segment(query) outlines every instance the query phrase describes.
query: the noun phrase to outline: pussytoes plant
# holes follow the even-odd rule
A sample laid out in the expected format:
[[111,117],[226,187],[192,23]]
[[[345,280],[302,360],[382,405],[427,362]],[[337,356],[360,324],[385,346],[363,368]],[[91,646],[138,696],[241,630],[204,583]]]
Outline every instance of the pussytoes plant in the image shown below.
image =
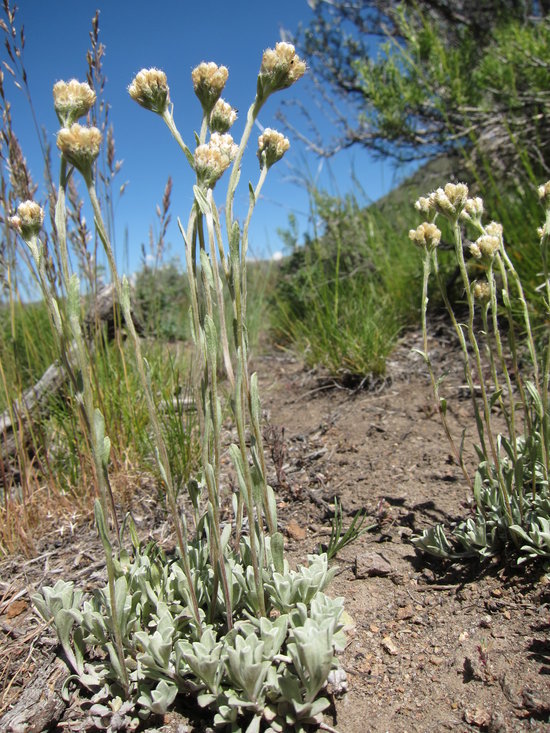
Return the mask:
[[[128,92],[139,105],[161,117],[196,175],[193,203],[186,227],[178,220],[185,248],[190,294],[195,373],[193,379],[201,446],[201,473],[189,483],[185,511],[178,506],[165,439],[158,420],[153,389],[131,314],[129,283],[119,277],[95,189],[94,164],[102,142],[99,131],[76,122],[84,113],[92,91],[74,80],[53,90],[61,126],[57,141],[62,157],[56,223],[63,236],[66,228],[65,187],[68,176],[78,170],[86,183],[97,227],[111,270],[111,275],[134,349],[155,445],[155,453],[177,539],[177,551],[168,557],[156,544],[142,545],[131,520],[127,519],[132,547],[124,549],[108,484],[109,441],[101,414],[88,398],[83,400],[100,481],[94,516],[107,560],[108,586],[87,595],[63,579],[33,597],[41,616],[53,621],[74,679],[90,692],[92,721],[99,729],[133,729],[148,715],[165,713],[180,694],[211,711],[214,726],[231,731],[305,731],[311,726],[332,730],[322,717],[330,701],[321,694],[330,679],[333,689],[343,691],[347,685],[336,655],[344,646],[342,599],[333,599],[323,593],[334,573],[325,555],[308,557],[308,563],[292,571],[284,557],[282,535],[278,530],[276,497],[267,481],[257,374],[250,374],[247,323],[247,258],[249,225],[268,172],[287,152],[290,142],[274,129],[265,129],[258,141],[259,176],[256,185],[249,184],[249,205],[242,226],[232,212],[243,156],[259,113],[271,93],[288,88],[304,74],[306,66],[289,43],[280,43],[264,52],[253,99],[239,143],[229,133],[237,114],[221,97],[229,73],[225,67],[203,62],[192,71],[193,88],[202,108],[202,122],[192,151],[177,128],[166,75],[160,69],[142,69],[130,84]],[[54,300],[50,314],[63,348],[66,331],[79,343],[78,307],[69,308],[68,325],[64,311]],[[223,407],[227,393],[237,441],[227,447],[222,444]],[[222,467],[222,454],[227,450],[232,462],[238,489],[231,495]],[[40,269],[40,248],[36,226],[30,233],[21,220],[20,227]],[[223,220],[213,195],[225,173],[228,177]],[[65,261],[65,279],[74,304],[78,301],[79,282]],[[233,507],[233,517],[222,518],[222,501]]]
[[[442,525],[434,526],[412,540],[417,548],[442,558],[456,559],[468,557],[515,556],[519,563],[538,558],[550,558],[550,494],[548,481],[550,457],[549,383],[550,369],[550,346],[547,329],[537,339],[532,327],[529,307],[520,278],[507,251],[502,227],[497,221],[486,222],[482,198],[470,198],[466,184],[449,184],[416,201],[416,207],[426,220],[408,236],[423,252],[424,273],[422,301],[423,357],[428,369],[443,425],[456,459],[473,494],[474,508],[471,516],[460,522],[448,533]],[[427,324],[428,282],[433,275],[446,306],[460,344],[468,391],[471,397],[477,430],[476,450],[479,461],[473,478],[467,469],[463,453],[463,437],[459,448],[453,438],[447,419],[447,403],[441,392],[443,378],[436,375],[429,355]],[[440,219],[447,220],[452,228],[455,255],[467,308],[467,322],[461,322],[449,298],[439,269],[438,248],[441,240]],[[538,290],[546,311],[550,315],[550,283],[548,265],[548,246],[550,235],[550,187],[548,183],[538,191],[546,212],[546,221],[540,229],[541,283]],[[496,430],[497,415],[505,430]]]

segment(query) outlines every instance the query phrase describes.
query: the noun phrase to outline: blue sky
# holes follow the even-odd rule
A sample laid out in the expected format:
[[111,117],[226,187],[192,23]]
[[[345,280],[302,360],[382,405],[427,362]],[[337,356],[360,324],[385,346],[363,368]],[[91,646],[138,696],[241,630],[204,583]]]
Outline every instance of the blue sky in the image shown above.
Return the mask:
[[[192,199],[192,172],[159,116],[140,108],[127,94],[127,86],[140,68],[155,66],[167,72],[176,123],[185,141],[193,149],[193,132],[200,127],[200,106],[192,91],[190,72],[202,60],[227,65],[230,77],[222,96],[240,111],[232,132],[237,141],[242,131],[247,110],[253,98],[262,52],[280,40],[282,28],[295,32],[299,22],[307,23],[312,14],[306,0],[279,0],[275,2],[210,2],[123,0],[21,0],[17,19],[24,25],[26,40],[24,59],[39,124],[45,126],[54,154],[54,169],[57,173],[55,139],[58,123],[53,109],[51,91],[56,80],[75,78],[84,81],[90,26],[96,8],[100,9],[100,40],[106,47],[104,70],[107,78],[106,95],[114,128],[117,159],[124,161],[117,184],[127,183],[124,194],[115,204],[117,258],[120,270],[132,272],[139,267],[141,244],[147,242],[149,226],[155,223],[155,206],[160,202],[168,175],[173,176],[172,223],[167,237],[171,244],[169,255],[183,260],[183,247],[176,223],[176,215],[186,222]],[[395,182],[391,165],[371,160],[363,150],[342,153],[330,162],[331,171],[290,136],[291,148],[284,160],[272,168],[256,211],[250,233],[250,251],[253,256],[267,257],[284,248],[276,230],[286,227],[289,213],[296,214],[302,232],[308,228],[308,203],[305,191],[290,181],[293,169],[309,169],[327,189],[343,194],[353,185],[350,179],[352,167],[368,197],[374,199],[386,192]],[[12,104],[14,125],[35,180],[41,181],[42,163],[36,134],[24,95],[14,87],[6,73],[5,87]],[[263,127],[280,127],[274,116],[283,101],[311,93],[303,79],[290,89],[271,96],[258,118]],[[248,200],[247,183],[257,181],[258,169],[254,133],[244,161],[240,189],[235,206],[237,215],[244,216]],[[216,201],[223,202],[223,179],[216,185]],[[128,256],[124,255],[125,229],[128,233]],[[332,131],[326,126],[327,138]]]

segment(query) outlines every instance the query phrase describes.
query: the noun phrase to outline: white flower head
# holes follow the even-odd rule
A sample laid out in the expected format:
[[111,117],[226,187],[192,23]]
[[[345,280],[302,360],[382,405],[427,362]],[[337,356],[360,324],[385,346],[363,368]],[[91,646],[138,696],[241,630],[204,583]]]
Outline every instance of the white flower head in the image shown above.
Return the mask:
[[268,49],[264,52],[258,77],[257,92],[259,98],[265,98],[273,92],[287,88],[303,76],[306,70],[306,65],[295,52],[295,48],[292,44],[284,42],[278,42],[274,49]]
[[193,69],[191,76],[195,93],[201,103],[203,110],[206,114],[210,114],[221,95],[228,78],[228,69],[224,66],[219,66],[213,62],[203,62]]
[[213,188],[217,181],[235,158],[238,151],[238,147],[234,142],[232,136],[228,134],[213,133],[208,143],[198,146],[195,151],[194,156],[194,163],[197,176],[198,182],[207,188]]
[[169,89],[165,72],[155,68],[142,69],[134,78],[128,88],[129,95],[141,106],[158,114],[162,115],[170,102],[169,93]]
[[224,100],[220,98],[215,104],[210,115],[210,129],[212,133],[217,132],[223,134],[227,132],[237,119],[237,112],[231,105]]
[[409,237],[416,246],[429,251],[433,251],[439,245],[441,238],[441,232],[435,224],[428,222],[424,222],[415,229],[411,229],[409,232]]
[[44,221],[44,211],[40,205],[30,199],[20,203],[17,207],[17,215],[10,218],[10,225],[19,231],[23,239],[27,241],[31,239],[37,235],[41,229]]
[[70,82],[59,81],[54,84],[53,91],[54,107],[59,120],[63,127],[68,127],[75,122],[81,117],[87,114],[94,104],[96,100],[96,95],[92,88],[85,82],[80,82],[73,78]]
[[101,131],[95,127],[85,127],[75,123],[69,128],[63,128],[58,132],[57,139],[57,146],[69,163],[79,170],[85,175],[91,175],[91,166],[98,156],[102,139]]
[[257,155],[262,169],[265,165],[268,169],[275,163],[281,159],[290,146],[289,140],[283,135],[277,131],[267,127],[259,137]]

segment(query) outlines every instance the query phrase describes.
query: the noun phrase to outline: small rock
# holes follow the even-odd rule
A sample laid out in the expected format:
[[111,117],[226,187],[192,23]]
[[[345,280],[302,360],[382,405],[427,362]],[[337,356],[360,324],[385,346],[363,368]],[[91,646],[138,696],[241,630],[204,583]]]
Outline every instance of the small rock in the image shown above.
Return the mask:
[[466,723],[482,728],[488,727],[491,720],[491,714],[487,709],[479,707],[474,708],[476,709],[469,709],[465,711],[464,715],[464,719]]
[[357,579],[363,579],[369,577],[384,577],[391,574],[392,568],[389,562],[381,554],[368,552],[357,556],[355,560],[355,575]]
[[397,647],[393,641],[388,635],[382,639],[381,646],[389,655],[394,656],[398,655],[399,652]]
[[396,620],[406,620],[412,618],[414,615],[414,610],[411,604],[406,605],[406,606],[399,608],[396,614]]
[[289,537],[295,540],[300,541],[305,539],[307,534],[306,529],[298,524],[295,519],[291,519],[286,526],[286,531]]

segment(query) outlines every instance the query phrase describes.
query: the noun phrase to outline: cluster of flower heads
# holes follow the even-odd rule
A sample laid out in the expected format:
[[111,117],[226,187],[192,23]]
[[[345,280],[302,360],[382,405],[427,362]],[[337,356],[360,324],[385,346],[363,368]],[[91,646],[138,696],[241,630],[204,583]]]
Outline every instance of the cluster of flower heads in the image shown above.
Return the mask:
[[[86,175],[91,173],[91,166],[99,154],[102,137],[101,132],[95,127],[80,126],[76,121],[88,113],[95,103],[97,95],[87,83],[73,79],[69,81],[57,81],[53,88],[54,109],[62,126],[57,135],[57,145],[67,161]],[[44,220],[44,210],[36,203],[29,200],[19,204],[16,215],[10,218],[10,223],[21,235],[25,241],[30,242],[38,235]]]
[[87,83],[73,79],[68,82],[62,81],[57,82],[53,88],[54,107],[62,126],[57,136],[57,146],[67,161],[79,170],[86,176],[91,174],[91,166],[99,154],[102,136],[98,128],[79,125],[76,121],[89,112],[96,100],[96,94]]
[[479,281],[474,284],[472,291],[474,298],[478,301],[482,303],[488,303],[491,298],[491,289],[489,283],[486,281]]
[[68,127],[83,116],[86,115],[95,103],[96,99],[96,94],[88,84],[73,79],[68,82],[60,81],[54,85],[53,90],[54,107],[60,123],[64,127]]
[[57,146],[69,163],[70,163],[84,174],[91,170],[91,166],[94,161],[98,157],[102,140],[102,135],[98,128],[83,126],[75,122],[70,128],[62,128],[57,135]]
[[238,151],[238,147],[234,142],[230,134],[221,134],[216,132],[211,135],[209,142],[198,146],[195,151],[194,156],[194,161],[195,169],[199,183],[208,188],[212,188],[217,181],[235,158]]
[[270,93],[290,87],[294,83],[302,77],[306,70],[306,65],[296,53],[293,45],[285,42],[278,42],[274,49],[268,49],[264,52],[258,79],[258,97],[263,98],[267,97]]
[[128,89],[130,96],[141,106],[158,114],[162,115],[165,111],[170,102],[166,73],[161,70],[154,68],[142,69],[134,78]]
[[212,133],[216,132],[223,134],[227,132],[237,119],[237,112],[229,103],[220,98],[217,101],[210,114],[209,126]]
[[19,204],[17,210],[17,214],[11,217],[9,222],[12,227],[17,230],[25,241],[29,241],[36,237],[42,227],[44,219],[44,211],[40,205],[31,200],[27,200]]
[[492,259],[501,247],[503,231],[502,225],[496,222],[490,222],[484,229],[484,233],[479,237],[469,247],[469,251],[474,258],[479,260],[484,258],[488,259]]
[[441,238],[441,232],[435,224],[430,222],[424,222],[417,227],[417,229],[411,229],[409,232],[409,237],[414,244],[423,249],[427,249],[428,251],[432,251],[439,245]]
[[[238,148],[228,131],[238,117],[236,111],[220,97],[228,77],[227,67],[204,62],[193,69],[191,76],[195,93],[208,117],[211,134],[209,142],[197,147],[194,154],[194,164],[199,183],[211,188],[236,157]],[[103,135],[97,127],[80,125],[77,121],[88,113],[96,102],[96,94],[89,84],[72,79],[68,81],[58,81],[53,88],[54,109],[62,126],[57,135],[57,146],[66,160],[88,178],[92,176],[92,166],[99,154]],[[263,101],[273,92],[287,88],[304,75],[306,66],[296,53],[293,44],[282,42],[264,52],[258,79],[257,99]],[[129,94],[139,105],[162,116],[171,104],[166,74],[161,70],[149,67],[138,72],[127,89]],[[10,218],[10,224],[17,229],[25,240],[29,240],[38,234],[44,219],[43,209],[32,200],[20,203],[16,215]],[[289,148],[289,139],[268,127],[259,138],[257,155],[261,166],[268,168],[280,159]]]
[[420,197],[415,204],[415,208],[420,212],[428,216],[433,220],[437,213],[449,218],[457,218],[465,207],[468,200],[468,188],[466,184],[462,183],[455,184],[449,183],[443,188],[439,188],[425,197]]
[[203,108],[205,114],[210,114],[220,97],[228,78],[228,69],[224,66],[219,66],[213,62],[203,62],[193,69],[191,76],[195,93]]
[[277,131],[267,127],[258,139],[258,148],[257,155],[259,159],[261,168],[265,167],[268,169],[275,163],[281,159],[290,146],[289,140],[283,135]]
[[[460,221],[473,224],[481,233],[474,243],[469,244],[470,254],[477,260],[491,261],[502,246],[502,226],[496,222],[492,222],[484,226],[481,221],[484,209],[483,200],[479,197],[469,198],[467,185],[463,183],[447,183],[444,188],[440,188],[424,197],[420,197],[415,204],[416,209],[427,217],[428,221],[423,223],[415,230],[410,230],[409,238],[420,247],[433,251],[438,245],[441,239],[441,233],[434,222],[439,214],[453,222]],[[550,197],[550,185],[547,193]]]

